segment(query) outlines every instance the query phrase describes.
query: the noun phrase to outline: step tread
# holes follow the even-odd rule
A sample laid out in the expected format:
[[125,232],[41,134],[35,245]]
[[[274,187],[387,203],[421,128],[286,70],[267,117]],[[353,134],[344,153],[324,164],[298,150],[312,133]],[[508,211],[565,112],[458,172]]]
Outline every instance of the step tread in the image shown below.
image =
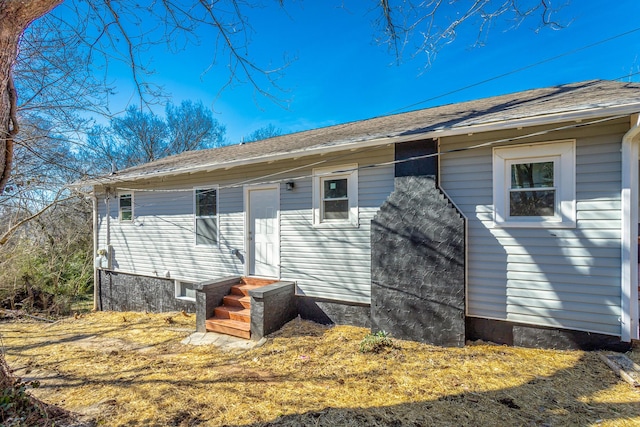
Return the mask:
[[224,305],[238,307],[243,307],[249,309],[250,307],[251,298],[249,296],[241,295],[236,295],[232,294],[224,296],[223,301]]
[[238,329],[248,331],[250,330],[250,324],[244,322],[238,321],[231,319],[227,319],[221,318],[213,317],[206,320],[206,325],[213,324],[217,324],[235,328]]
[[250,322],[250,309],[242,307],[234,306],[223,305],[215,308],[214,311],[217,318],[237,320],[239,321]]
[[250,323],[243,322],[230,319],[222,319],[214,317],[214,318],[207,319],[205,323],[207,331],[215,332],[239,337],[249,339],[250,337]]
[[273,279],[269,279],[254,277],[245,277],[247,276],[240,278],[241,285],[250,285],[265,286],[276,282],[279,280]]
[[256,289],[267,285],[251,284],[241,284],[239,285],[235,285],[231,287],[231,294],[236,295],[241,295],[248,296],[250,290]]

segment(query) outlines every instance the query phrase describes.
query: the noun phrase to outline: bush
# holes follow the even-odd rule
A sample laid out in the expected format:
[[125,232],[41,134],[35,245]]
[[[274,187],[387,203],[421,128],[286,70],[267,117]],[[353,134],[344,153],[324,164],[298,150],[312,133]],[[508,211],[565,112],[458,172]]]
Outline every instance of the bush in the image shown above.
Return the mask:
[[72,302],[90,293],[93,285],[93,255],[92,251],[91,212],[81,201],[74,204],[63,205],[49,211],[26,225],[5,244],[0,247],[0,304],[5,308],[42,312],[59,315],[70,314]]
[[361,341],[360,346],[360,353],[378,353],[385,349],[393,349],[398,348],[393,341],[386,332],[382,331],[377,331],[379,332],[369,334]]

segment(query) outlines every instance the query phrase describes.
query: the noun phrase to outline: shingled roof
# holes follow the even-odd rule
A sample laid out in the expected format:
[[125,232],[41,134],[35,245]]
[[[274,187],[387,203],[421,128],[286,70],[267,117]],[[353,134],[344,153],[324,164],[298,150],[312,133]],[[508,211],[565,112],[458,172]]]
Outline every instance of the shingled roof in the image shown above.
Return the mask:
[[595,80],[521,92],[369,119],[280,136],[260,141],[204,150],[186,152],[123,170],[113,175],[82,181],[79,185],[107,184],[111,182],[133,181],[152,177],[219,169],[237,165],[295,157],[362,146],[481,131],[491,127],[512,128],[534,124],[551,123],[595,117],[603,117],[640,112],[640,84]]

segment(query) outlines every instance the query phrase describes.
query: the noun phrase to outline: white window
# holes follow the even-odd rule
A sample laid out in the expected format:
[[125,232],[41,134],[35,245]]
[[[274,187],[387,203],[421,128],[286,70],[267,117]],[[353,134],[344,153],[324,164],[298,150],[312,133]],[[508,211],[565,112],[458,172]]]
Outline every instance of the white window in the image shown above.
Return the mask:
[[195,230],[195,239],[196,245],[216,245],[218,241],[217,188],[202,188],[200,189],[195,189],[194,196],[194,202],[195,222],[194,226]]
[[129,222],[133,221],[133,193],[121,193],[118,197],[119,215],[118,217],[120,222]]
[[493,148],[493,178],[494,218],[496,226],[511,227],[542,227],[559,228],[576,227],[575,180],[575,140]]
[[358,164],[353,164],[330,168],[319,168],[313,170],[313,212],[315,225],[341,225],[358,226]]
[[196,292],[194,288],[194,283],[180,281],[176,279],[175,284],[175,296],[177,299],[181,299],[185,300],[194,301],[196,300]]

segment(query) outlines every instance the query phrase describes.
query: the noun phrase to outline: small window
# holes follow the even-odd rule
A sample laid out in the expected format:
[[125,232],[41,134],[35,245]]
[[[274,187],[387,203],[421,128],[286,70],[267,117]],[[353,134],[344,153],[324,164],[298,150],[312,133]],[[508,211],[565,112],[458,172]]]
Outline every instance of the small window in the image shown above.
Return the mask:
[[194,288],[194,283],[184,282],[176,280],[175,283],[175,298],[196,301],[196,292]]
[[495,148],[493,169],[494,191],[494,213],[496,225],[505,226],[538,227],[575,227],[575,141],[559,141],[559,142]]
[[133,220],[133,193],[128,193],[126,194],[119,194],[119,220],[125,222],[129,222]]
[[218,227],[217,204],[217,189],[211,188],[205,189],[195,189],[195,237],[196,245],[215,245],[218,241]]
[[314,169],[313,173],[314,175],[313,190],[314,194],[314,224],[326,224],[349,225],[357,226],[358,222],[357,190],[358,186],[357,176],[357,165],[353,164],[335,168],[330,168]]
[[322,221],[335,220],[345,221],[349,219],[348,179],[346,178],[333,179],[327,178],[321,178],[323,182],[322,207]]

